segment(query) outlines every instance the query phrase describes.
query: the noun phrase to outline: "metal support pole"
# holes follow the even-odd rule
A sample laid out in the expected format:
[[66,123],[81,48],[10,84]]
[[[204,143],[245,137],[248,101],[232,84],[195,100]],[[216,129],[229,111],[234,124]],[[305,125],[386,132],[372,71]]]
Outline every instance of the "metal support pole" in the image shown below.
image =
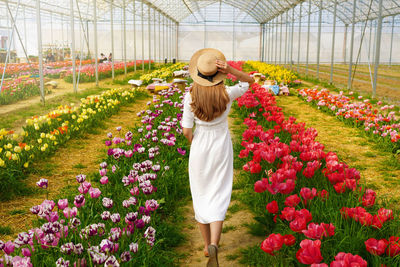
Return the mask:
[[337,0],[335,0],[334,7],[334,15],[333,22],[332,39],[331,57],[331,62],[330,79],[330,83],[333,84],[333,80],[334,62],[334,58],[335,52],[334,54],[335,46],[336,26],[337,14]]
[[148,66],[150,71],[151,69],[151,29],[150,18],[151,10],[149,5],[148,8],[148,39],[149,37],[148,42],[148,53],[149,59],[148,62],[149,60]]
[[350,50],[349,67],[348,80],[348,84],[347,88],[350,90],[351,90],[352,84],[352,75],[353,57],[354,40],[355,28],[355,22],[356,8],[356,4],[357,0],[354,0],[353,3],[353,7],[352,24],[352,28],[350,46]]
[[[207,32],[206,21],[206,17],[204,20],[204,48],[208,47],[207,46]],[[206,16],[206,12],[204,15]]]
[[346,64],[347,54],[347,42],[348,28],[348,24],[345,24],[344,40],[343,41],[343,64]]
[[155,44],[157,44],[156,40],[157,42],[156,29],[156,11],[157,10],[153,9],[153,38],[154,54],[154,62],[156,62],[157,58],[157,54],[156,56],[157,50],[157,45]]
[[288,59],[287,58],[288,54],[287,50],[288,46],[287,36],[288,38],[287,30],[288,26],[287,28],[288,20],[288,12],[286,12],[285,27],[285,48],[284,55],[285,59],[284,60],[284,64],[287,64]]
[[62,39],[61,37],[62,41],[62,57],[63,61],[65,60],[65,56],[64,41],[64,29],[63,24],[64,26],[63,14],[61,17],[61,23]]
[[320,61],[320,55],[321,37],[321,33],[322,15],[322,10],[323,0],[320,1],[319,13],[318,30],[317,50],[317,69],[316,78],[319,79],[319,75]]
[[233,13],[232,20],[233,18],[232,25],[232,56],[233,54],[232,59],[234,62],[236,57],[235,49],[236,45],[235,47],[235,9],[233,9]]
[[290,64],[292,71],[293,69],[293,51],[294,35],[294,15],[295,17],[294,7],[292,10],[292,19],[291,23],[292,25],[291,29],[290,46]]
[[263,53],[264,55],[264,45],[263,47],[264,41],[264,24],[260,24],[260,38],[259,55],[259,60],[263,62],[264,60]]
[[299,72],[300,57],[301,43],[301,33],[302,17],[302,3],[300,3],[300,9],[299,14],[300,14],[299,18],[298,35],[298,43],[297,50],[298,48],[297,63],[297,72]]
[[162,41],[161,34],[161,14],[162,13],[158,12],[158,36],[159,34],[158,43],[158,49],[159,51],[158,56],[159,62],[162,62],[161,45],[161,39]]
[[126,41],[126,2],[127,1],[123,0],[123,51],[124,69],[124,74],[126,79],[127,74],[127,70],[126,55],[126,46],[127,48]]
[[134,70],[136,73],[137,67],[137,46],[136,29],[136,1],[134,0],[133,3],[133,26],[134,46]]
[[165,52],[166,42],[165,43],[166,38],[165,21],[165,16],[163,16],[162,23],[163,23],[162,27],[163,31],[162,46],[162,61],[165,62],[165,58],[166,58]]
[[98,67],[98,52],[97,33],[97,4],[96,0],[93,0],[93,15],[94,31],[94,35],[95,53],[95,70],[96,86],[100,85],[99,84]]
[[376,43],[376,47],[374,65],[374,70],[373,85],[372,98],[376,98],[377,81],[379,65],[380,55],[381,42],[382,24],[382,12],[383,0],[379,0],[379,4],[378,23],[377,28]]
[[[74,21],[74,7],[73,0],[70,0],[70,15],[71,35],[71,52],[72,70],[73,85],[74,93],[77,93],[76,78],[76,70],[75,51],[75,40]],[[41,0],[36,0],[39,1]]]
[[267,62],[268,62],[268,54],[269,50],[268,52],[269,46],[268,48],[269,32],[269,24],[268,22],[265,26],[265,32],[264,49],[265,49],[264,54],[264,61]]
[[[40,88],[41,100],[45,105],[44,83],[43,72],[43,62],[42,43],[41,23],[40,0],[36,0],[36,14],[37,30],[38,48],[39,64],[39,68]],[[72,2],[74,0],[70,0],[72,4]],[[73,12],[72,9],[71,7],[71,12]]]
[[115,57],[114,50],[114,35],[113,18],[113,11],[114,13],[113,4],[113,0],[111,0],[110,5],[110,17],[111,33],[111,37],[112,59],[111,65],[112,67],[112,79],[113,81],[115,77],[114,60],[114,55]]
[[275,47],[274,51],[275,55],[274,57],[275,65],[277,64],[278,58],[278,52],[277,54],[278,48],[278,18],[276,18],[275,21],[275,33],[276,31],[275,38]]
[[178,47],[179,49],[178,45],[179,39],[179,25],[180,24],[176,23],[176,48],[175,46],[176,52],[176,60],[179,61],[179,55],[178,51],[179,53]]
[[52,55],[54,54],[53,43],[54,45],[53,36],[53,19],[52,12],[50,12],[50,27],[51,43],[51,51]]
[[390,51],[389,62],[389,66],[393,65],[392,64],[392,56],[393,44],[394,28],[395,20],[395,16],[392,16],[392,21],[391,36]]
[[280,17],[280,36],[279,40],[280,38],[279,54],[279,64],[282,64],[282,50],[283,34],[283,14],[281,14]]
[[24,41],[26,50],[28,49],[27,42],[27,36],[26,23],[26,19],[25,8],[26,10],[25,5],[23,9],[24,25]]
[[307,44],[306,61],[306,75],[308,75],[309,61],[309,49],[310,35],[310,31],[311,9],[311,0],[310,0],[308,4],[309,4],[308,15],[308,29],[307,40]]
[[370,29],[369,38],[368,53],[368,63],[370,63],[371,48],[372,44],[371,46],[372,40],[372,19],[370,22]]
[[143,0],[141,2],[141,22],[142,38],[141,37],[142,45],[142,69],[144,72],[145,67],[144,66],[144,58],[145,60],[144,51],[144,5]]

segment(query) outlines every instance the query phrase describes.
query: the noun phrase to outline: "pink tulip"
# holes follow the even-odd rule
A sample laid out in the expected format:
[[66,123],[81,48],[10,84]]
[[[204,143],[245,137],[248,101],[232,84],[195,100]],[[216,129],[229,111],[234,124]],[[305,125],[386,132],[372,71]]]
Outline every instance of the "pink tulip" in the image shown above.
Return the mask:
[[64,210],[67,206],[68,208],[68,199],[60,199],[58,202],[58,207],[60,210]]
[[97,198],[101,195],[101,191],[97,188],[90,187],[92,188],[89,189],[89,193],[92,199],[93,198]]
[[107,176],[103,176],[100,180],[100,183],[103,184],[103,185],[108,183],[108,177]]
[[11,241],[9,241],[5,243],[5,246],[3,250],[7,255],[9,255],[14,252],[15,248],[15,246],[13,242]]

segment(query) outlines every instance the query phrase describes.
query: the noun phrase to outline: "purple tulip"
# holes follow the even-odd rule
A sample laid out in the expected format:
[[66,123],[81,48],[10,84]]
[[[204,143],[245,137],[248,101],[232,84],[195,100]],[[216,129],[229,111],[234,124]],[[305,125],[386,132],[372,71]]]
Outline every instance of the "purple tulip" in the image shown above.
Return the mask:
[[49,222],[54,222],[58,221],[59,217],[58,213],[56,210],[55,212],[51,212],[50,215],[47,215],[46,218]]
[[75,195],[74,203],[77,208],[79,208],[85,205],[85,199],[84,195],[77,195],[76,197]]
[[107,168],[108,165],[107,162],[103,162],[99,164],[100,168]]
[[137,253],[138,249],[138,243],[131,243],[129,246],[130,251],[133,253]]
[[108,177],[107,176],[103,176],[100,180],[100,183],[103,184],[103,185],[108,183]]
[[129,262],[132,258],[132,257],[129,251],[125,251],[121,254],[120,259],[121,257],[121,262]]
[[42,188],[47,189],[48,185],[48,180],[43,178],[41,178],[36,184],[38,187]]
[[98,198],[101,194],[101,190],[100,192],[99,188],[92,188],[92,186],[89,190],[89,195],[90,193],[91,198]]
[[89,190],[91,188],[91,184],[89,182],[85,181],[79,186],[78,191],[82,194],[86,194]]
[[118,131],[121,131],[122,127],[120,126],[116,127],[117,132]]
[[134,223],[136,221],[138,214],[137,212],[132,212],[128,213],[125,217],[125,222],[129,224],[130,223]]
[[14,252],[15,246],[13,242],[12,241],[8,241],[7,243],[6,241],[3,251],[8,255],[9,255]]
[[136,196],[139,195],[140,191],[138,187],[135,187],[131,189],[130,192],[132,196]]
[[109,140],[106,140],[105,143],[106,146],[111,146],[112,144],[113,143]]
[[4,241],[0,240],[0,250],[3,250],[5,246],[5,245]]
[[107,173],[107,169],[103,168],[99,170],[99,172],[100,176],[105,176]]
[[64,210],[67,206],[68,208],[68,199],[59,199],[58,203],[58,207],[60,210]]
[[186,153],[187,152],[183,149],[179,148],[177,148],[178,153],[182,154],[180,155],[185,155]]
[[111,132],[110,131],[107,135],[108,138],[112,138],[112,136],[113,136]]
[[22,248],[21,252],[23,256],[27,257],[31,257],[31,252],[29,248]]
[[103,239],[100,244],[99,246],[101,251],[106,253],[111,251],[113,248],[113,244],[114,246],[113,242],[107,239]]
[[140,229],[144,228],[145,224],[145,222],[141,219],[137,220],[136,219],[135,224],[138,229]]
[[75,245],[74,248],[74,254],[79,255],[81,255],[82,254],[84,249],[82,244],[80,243],[79,243]]
[[68,260],[64,260],[61,256],[56,262],[56,266],[59,267],[68,267],[70,265],[70,261]]
[[76,207],[70,208],[68,207],[64,209],[63,212],[64,216],[67,218],[72,218],[76,216],[77,214],[77,209]]
[[120,215],[119,213],[115,213],[110,216],[110,217],[113,223],[117,223],[120,222],[120,218],[121,220]]
[[110,219],[111,213],[108,211],[104,211],[101,215],[102,220],[106,220]]
[[74,251],[75,247],[73,243],[71,242],[61,245],[60,250],[60,252],[65,254],[69,255]]
[[111,208],[113,205],[113,200],[109,198],[104,197],[102,200],[102,203],[105,208]]
[[25,257],[23,258],[19,256],[16,256],[12,258],[12,266],[19,267],[31,267],[33,266],[31,262],[29,257]]
[[131,150],[126,151],[124,153],[126,158],[129,158],[133,156],[133,151]]
[[76,176],[76,179],[78,183],[83,183],[86,179],[86,175],[82,174],[80,174]]

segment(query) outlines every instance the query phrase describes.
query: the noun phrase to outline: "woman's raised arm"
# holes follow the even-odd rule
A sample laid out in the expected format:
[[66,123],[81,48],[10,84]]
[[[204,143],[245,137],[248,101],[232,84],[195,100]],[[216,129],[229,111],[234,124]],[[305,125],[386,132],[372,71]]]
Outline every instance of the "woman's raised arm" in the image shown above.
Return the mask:
[[244,82],[248,82],[250,85],[254,83],[255,81],[254,79],[247,74],[234,68],[230,66],[227,62],[220,60],[217,59],[216,62],[216,66],[218,67],[218,71],[222,72],[223,73],[229,73],[235,76],[239,81]]

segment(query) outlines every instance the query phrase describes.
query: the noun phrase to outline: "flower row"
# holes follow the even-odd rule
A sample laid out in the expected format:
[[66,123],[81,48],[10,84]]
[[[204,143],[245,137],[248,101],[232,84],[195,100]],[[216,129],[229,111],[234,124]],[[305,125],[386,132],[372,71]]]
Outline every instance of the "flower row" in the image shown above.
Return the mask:
[[392,210],[380,207],[375,203],[376,193],[360,185],[360,175],[357,170],[340,161],[334,152],[324,152],[324,146],[316,141],[317,131],[311,128],[306,128],[304,123],[296,123],[295,117],[285,118],[274,97],[258,84],[254,84],[251,89],[237,101],[247,129],[243,133],[241,145],[243,148],[238,157],[244,160],[243,169],[250,173],[250,178],[254,183],[254,192],[248,194],[257,215],[264,219],[263,223],[267,226],[265,230],[268,236],[261,245],[261,249],[273,256],[288,255],[284,258],[280,257],[282,263],[290,265],[306,264],[313,266],[329,266],[322,261],[330,262],[330,266],[367,266],[367,261],[375,264],[382,263],[392,265],[399,264],[396,255],[400,254],[400,245],[397,239],[391,238],[391,249],[387,257],[378,257],[365,247],[364,243],[371,238],[380,239],[395,235],[400,221],[393,216]]
[[173,72],[176,71],[180,70],[187,64],[185,63],[177,63],[172,65],[163,67],[148,74],[144,74],[140,76],[140,80],[142,80],[144,85],[151,83],[153,78],[159,78],[167,81],[173,77]]
[[297,79],[297,76],[291,71],[283,67],[277,65],[273,65],[258,61],[246,61],[246,63],[259,72],[265,75],[268,80],[275,80],[279,84],[283,82],[289,85]]
[[[116,127],[116,133],[108,133],[105,142],[107,153],[105,160],[99,164],[99,172],[95,175],[87,176],[83,174],[76,175],[76,190],[57,200],[44,200],[42,204],[32,207],[31,212],[39,217],[40,226],[19,234],[15,240],[6,242],[0,241],[0,249],[6,254],[0,260],[0,265],[27,266],[119,266],[123,264],[146,266],[170,266],[173,259],[164,253],[165,247],[173,246],[176,241],[165,237],[169,228],[176,228],[167,223],[166,219],[176,206],[175,202],[186,196],[181,193],[187,191],[187,176],[175,174],[187,169],[185,150],[182,146],[185,142],[179,122],[182,116],[182,94],[179,89],[171,88],[162,92],[160,98],[154,97],[147,110],[142,111],[137,114],[141,119],[140,126],[123,134],[122,127]],[[52,182],[42,178],[36,185],[46,190]]]
[[369,135],[388,144],[392,148],[395,153],[397,149],[400,149],[400,115],[393,111],[394,107],[393,105],[389,106],[389,105],[382,106],[382,102],[378,102],[377,105],[372,105],[369,99],[363,99],[362,95],[358,97],[359,101],[357,101],[351,95],[347,96],[342,92],[335,94],[326,89],[322,89],[314,88],[310,89],[299,89],[298,92],[299,96],[307,102],[332,115],[356,127],[360,128]]

